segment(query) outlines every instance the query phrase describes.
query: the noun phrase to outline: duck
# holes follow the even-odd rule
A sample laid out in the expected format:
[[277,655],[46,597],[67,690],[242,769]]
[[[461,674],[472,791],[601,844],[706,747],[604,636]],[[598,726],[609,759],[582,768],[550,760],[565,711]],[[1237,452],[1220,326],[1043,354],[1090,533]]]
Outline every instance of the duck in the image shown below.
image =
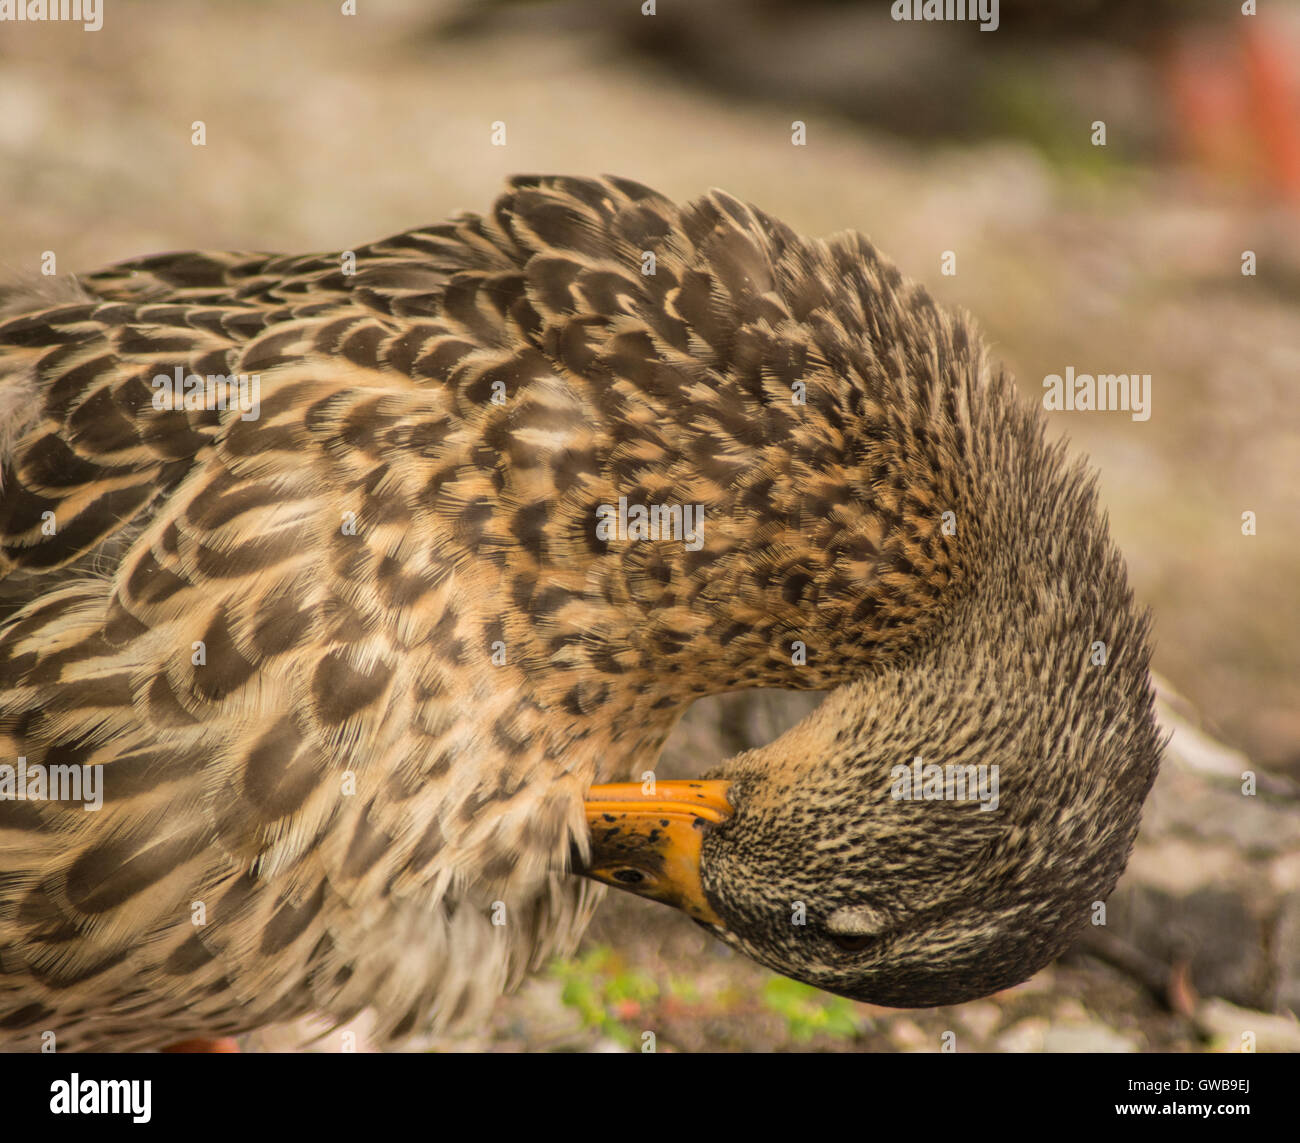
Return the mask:
[[[968,315],[941,307],[855,231],[813,240],[718,189],[682,204],[624,177],[515,176],[491,207],[351,250],[311,256],[194,251],[146,257],[73,278],[10,284],[0,301],[0,1041],[11,1050],[133,1051],[222,1042],[312,1012],[339,1025],[369,1010],[380,1046],[473,1024],[529,973],[574,950],[607,885],[665,903],[758,963],[827,991],[895,1007],[954,1004],[1023,982],[1081,935],[1124,868],[1161,755],[1149,674],[1151,618],[1135,601],[1087,464],[1046,439],[1044,413],[1022,401]],[[694,700],[753,686],[829,692],[811,715],[777,739],[687,779],[655,774],[662,743]]]

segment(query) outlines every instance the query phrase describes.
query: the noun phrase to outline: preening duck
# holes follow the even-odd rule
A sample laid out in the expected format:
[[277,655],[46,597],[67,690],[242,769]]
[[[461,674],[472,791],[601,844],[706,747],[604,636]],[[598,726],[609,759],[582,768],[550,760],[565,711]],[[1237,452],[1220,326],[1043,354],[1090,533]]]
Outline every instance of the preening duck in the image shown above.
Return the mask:
[[[185,253],[143,258],[48,289],[11,288],[0,327],[0,783],[0,1039],[8,1048],[137,1049],[237,1033],[316,1010],[341,1021],[371,1007],[382,1040],[479,1019],[496,995],[579,939],[604,881],[678,906],[719,937],[775,970],[849,996],[900,1006],[959,1002],[1023,980],[1065,949],[1121,874],[1158,761],[1145,612],[1136,607],[1085,467],[1045,440],[1042,414],[1022,404],[965,316],[944,311],[855,233],[814,241],[719,191],[680,206],[624,178],[519,177],[492,208],[335,255]],[[819,710],[773,743],[730,759],[696,782],[654,776],[661,744],[695,698],[755,685],[830,691]]]

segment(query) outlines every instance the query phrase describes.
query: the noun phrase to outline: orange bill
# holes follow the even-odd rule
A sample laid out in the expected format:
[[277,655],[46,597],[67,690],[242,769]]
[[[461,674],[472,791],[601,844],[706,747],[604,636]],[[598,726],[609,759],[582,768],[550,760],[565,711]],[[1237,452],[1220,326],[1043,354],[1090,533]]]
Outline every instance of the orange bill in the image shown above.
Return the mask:
[[650,794],[640,783],[618,783],[594,786],[587,795],[586,812],[591,844],[591,860],[578,872],[624,890],[674,906],[696,919],[717,925],[723,924],[705,898],[700,876],[701,841],[708,828],[729,818],[734,811],[725,795],[730,782],[713,780],[656,781]]

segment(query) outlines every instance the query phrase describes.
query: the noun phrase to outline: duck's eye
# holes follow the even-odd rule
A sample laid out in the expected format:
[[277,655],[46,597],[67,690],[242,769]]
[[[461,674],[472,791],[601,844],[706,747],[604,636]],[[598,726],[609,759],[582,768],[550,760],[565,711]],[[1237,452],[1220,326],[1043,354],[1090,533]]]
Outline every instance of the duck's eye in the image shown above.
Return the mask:
[[614,871],[611,875],[613,879],[623,884],[633,885],[638,884],[644,881],[645,877],[643,872],[634,868],[622,868]]
[[884,934],[889,926],[889,917],[881,908],[872,904],[861,903],[840,907],[826,918],[824,932],[840,950],[850,952],[859,951]]

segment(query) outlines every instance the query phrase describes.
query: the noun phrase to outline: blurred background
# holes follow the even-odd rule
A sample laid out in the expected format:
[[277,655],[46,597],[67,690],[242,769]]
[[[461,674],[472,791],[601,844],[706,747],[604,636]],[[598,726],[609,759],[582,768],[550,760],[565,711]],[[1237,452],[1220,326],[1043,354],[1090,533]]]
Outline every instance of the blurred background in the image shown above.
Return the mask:
[[[32,274],[51,250],[62,273],[169,249],[338,250],[489,204],[511,172],[619,173],[686,200],[718,185],[812,235],[857,228],[945,303],[970,309],[1029,400],[1041,401],[1043,377],[1065,371],[1151,374],[1152,414],[1052,412],[1052,430],[1092,457],[1136,593],[1154,608],[1163,719],[1175,737],[1106,927],[1024,986],[957,1008],[905,1013],[826,997],[735,957],[670,910],[622,895],[609,899],[576,960],[552,968],[503,1001],[491,1027],[467,1038],[416,1045],[441,1049],[626,1049],[652,1028],[660,1050],[937,1050],[942,1032],[956,1030],[959,1050],[1241,1050],[1248,1034],[1261,1050],[1300,1050],[1300,467],[1300,4],[1271,0],[1247,17],[1236,0],[1001,0],[997,25],[893,21],[890,0],[659,0],[647,16],[641,0],[359,0],[351,16],[342,0],[104,1],[101,31],[70,24],[0,24],[0,268]],[[759,692],[699,703],[671,742],[661,775],[689,775],[774,736],[813,708],[818,696]],[[262,1032],[249,1047],[291,1047],[303,1028]],[[194,121],[205,124],[206,146],[191,144]]]

